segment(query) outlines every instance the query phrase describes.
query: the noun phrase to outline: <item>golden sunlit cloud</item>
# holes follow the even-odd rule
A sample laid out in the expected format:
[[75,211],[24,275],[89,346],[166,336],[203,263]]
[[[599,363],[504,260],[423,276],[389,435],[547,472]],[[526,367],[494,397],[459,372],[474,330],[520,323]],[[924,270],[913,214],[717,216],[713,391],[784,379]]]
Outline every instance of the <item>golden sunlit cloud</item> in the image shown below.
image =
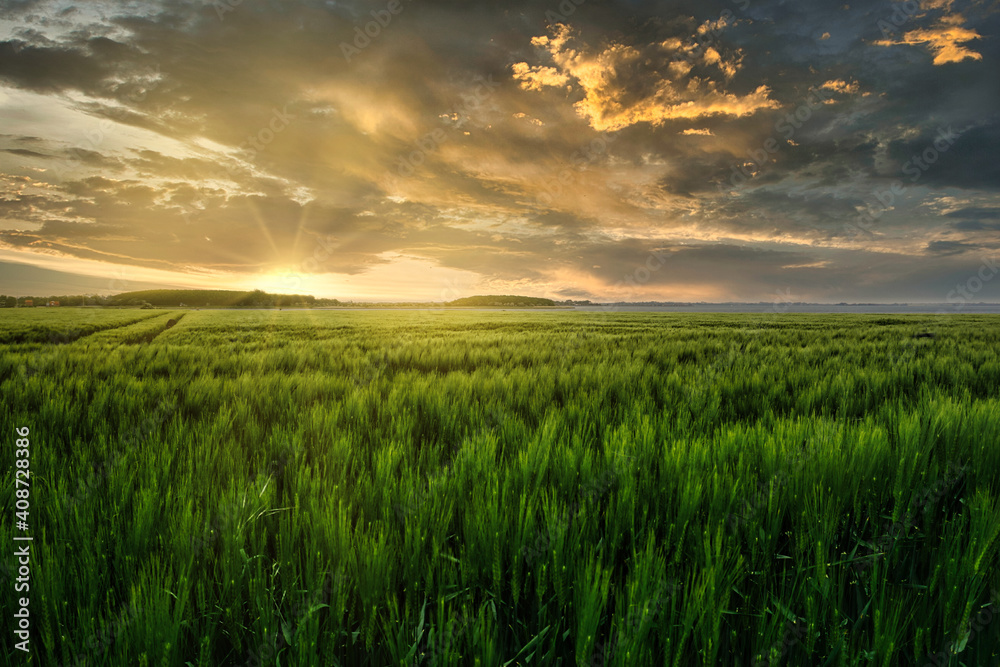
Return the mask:
[[569,80],[569,76],[561,73],[553,67],[541,66],[531,67],[525,62],[519,62],[512,66],[514,78],[520,81],[522,87],[526,90],[540,90],[548,86],[553,87],[565,85]]
[[920,3],[920,8],[926,11],[927,10],[941,9],[945,11],[950,11],[951,7],[953,4],[954,0],[922,0]]
[[[533,66],[523,62],[512,65],[514,76],[525,90],[538,90],[547,86],[562,86],[573,80],[585,94],[585,98],[574,105],[578,114],[586,118],[596,131],[614,131],[640,123],[648,123],[655,126],[672,119],[696,119],[716,115],[739,117],[750,115],[760,110],[779,108],[779,103],[769,97],[770,89],[763,85],[743,96],[721,91],[717,83],[705,76],[690,76],[694,65],[717,68],[728,80],[739,69],[739,57],[725,59],[714,46],[706,48],[698,55],[676,38],[638,48],[613,42],[599,51],[579,43],[571,28],[563,23],[553,26],[553,35],[535,37],[531,43],[545,50],[556,66]],[[637,71],[642,73],[640,84],[630,80]]]
[[859,85],[857,81],[848,83],[841,79],[836,80],[831,80],[824,83],[820,86],[821,89],[828,90],[838,93],[851,94],[857,93],[859,90]]
[[534,118],[523,112],[519,112],[514,114],[513,113],[513,118],[526,120],[532,124],[539,126],[543,126],[544,122],[537,118]]
[[933,65],[940,65],[960,62],[966,59],[982,60],[982,55],[962,45],[967,42],[982,38],[978,32],[961,26],[964,21],[962,14],[954,14],[941,18],[936,25],[930,28],[922,28],[907,32],[898,40],[880,40],[874,43],[879,46],[908,45],[918,45],[925,44],[934,55]]

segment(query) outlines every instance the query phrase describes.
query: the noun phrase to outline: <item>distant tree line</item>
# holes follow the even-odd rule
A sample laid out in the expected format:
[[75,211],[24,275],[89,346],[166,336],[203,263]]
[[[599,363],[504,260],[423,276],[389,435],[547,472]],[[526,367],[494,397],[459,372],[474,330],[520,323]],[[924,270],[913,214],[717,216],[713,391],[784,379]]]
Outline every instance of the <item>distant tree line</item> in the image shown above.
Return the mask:
[[16,296],[0,295],[0,307],[12,308],[17,307],[26,307],[29,300],[33,307],[45,306],[51,302],[58,302],[60,306],[100,306],[109,305],[110,297],[90,295],[32,296]]
[[87,295],[33,296],[14,296],[0,295],[0,307],[12,308],[19,307],[41,307],[55,301],[60,306],[136,307],[141,308],[168,307],[175,308],[183,306],[198,307],[245,307],[249,308],[338,306],[342,303],[335,299],[320,299],[310,295],[269,294],[261,290],[247,291],[203,290],[144,290],[108,296]]
[[310,295],[291,295],[267,293],[261,290],[245,291],[210,290],[146,290],[119,294],[112,297],[110,305],[119,306],[141,306],[147,303],[154,307],[178,307],[182,306],[199,307],[267,308],[274,307],[296,307],[335,306],[341,303],[335,299],[319,299]]
[[335,299],[319,298],[309,295],[270,294],[261,290],[245,291],[215,290],[167,290],[163,289],[127,292],[109,296],[85,295],[69,295],[41,297],[23,296],[19,297],[0,295],[0,307],[26,307],[30,301],[33,307],[45,306],[51,302],[58,302],[58,306],[92,306],[145,308],[164,307],[169,308],[190,307],[243,308],[316,307],[334,307],[338,306],[379,308],[398,307],[442,307],[499,308],[548,307],[572,305],[587,305],[589,301],[570,301],[558,302],[544,298],[510,295],[482,295],[463,298],[443,303],[415,303],[411,302],[389,303],[346,303]]
[[462,298],[446,303],[450,307],[476,307],[480,308],[489,307],[551,307],[557,305],[553,300],[544,298],[508,295],[482,295]]

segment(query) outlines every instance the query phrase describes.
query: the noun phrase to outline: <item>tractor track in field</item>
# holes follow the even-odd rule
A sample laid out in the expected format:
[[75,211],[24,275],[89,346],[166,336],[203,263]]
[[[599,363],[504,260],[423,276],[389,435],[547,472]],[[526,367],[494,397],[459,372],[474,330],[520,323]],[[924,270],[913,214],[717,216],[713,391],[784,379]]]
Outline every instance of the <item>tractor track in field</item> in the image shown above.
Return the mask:
[[161,334],[176,325],[183,317],[185,313],[181,313],[175,317],[168,320],[163,327],[143,335],[134,340],[129,341],[125,344],[137,345],[136,344],[150,343]]
[[25,335],[0,343],[0,345],[7,344],[33,344],[54,345],[58,346],[71,344],[97,334],[126,328],[153,319],[157,315],[135,321],[98,328],[92,331],[84,331],[80,329],[68,328],[58,332],[54,331],[48,332],[44,339],[31,339],[31,332],[25,332]]

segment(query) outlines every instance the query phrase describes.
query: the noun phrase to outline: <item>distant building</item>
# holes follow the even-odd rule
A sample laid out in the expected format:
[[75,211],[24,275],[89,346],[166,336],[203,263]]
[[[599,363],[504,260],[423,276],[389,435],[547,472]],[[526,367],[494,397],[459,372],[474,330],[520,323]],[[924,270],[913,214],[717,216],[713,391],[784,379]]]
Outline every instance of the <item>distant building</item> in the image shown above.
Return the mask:
[[47,305],[51,307],[57,307],[60,305],[59,302],[60,301],[49,301]]
[[33,300],[31,299],[26,299],[24,303],[25,306],[28,307],[33,307]]

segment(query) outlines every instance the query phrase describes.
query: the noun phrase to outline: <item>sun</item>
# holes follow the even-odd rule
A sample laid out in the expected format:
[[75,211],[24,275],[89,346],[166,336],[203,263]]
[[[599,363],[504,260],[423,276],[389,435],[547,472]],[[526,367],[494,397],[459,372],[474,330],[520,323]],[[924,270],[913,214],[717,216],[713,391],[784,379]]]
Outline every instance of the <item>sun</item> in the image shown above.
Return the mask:
[[276,270],[264,273],[252,278],[252,288],[259,289],[269,293],[282,294],[306,294],[317,287],[315,276],[307,275],[290,267],[285,269]]

